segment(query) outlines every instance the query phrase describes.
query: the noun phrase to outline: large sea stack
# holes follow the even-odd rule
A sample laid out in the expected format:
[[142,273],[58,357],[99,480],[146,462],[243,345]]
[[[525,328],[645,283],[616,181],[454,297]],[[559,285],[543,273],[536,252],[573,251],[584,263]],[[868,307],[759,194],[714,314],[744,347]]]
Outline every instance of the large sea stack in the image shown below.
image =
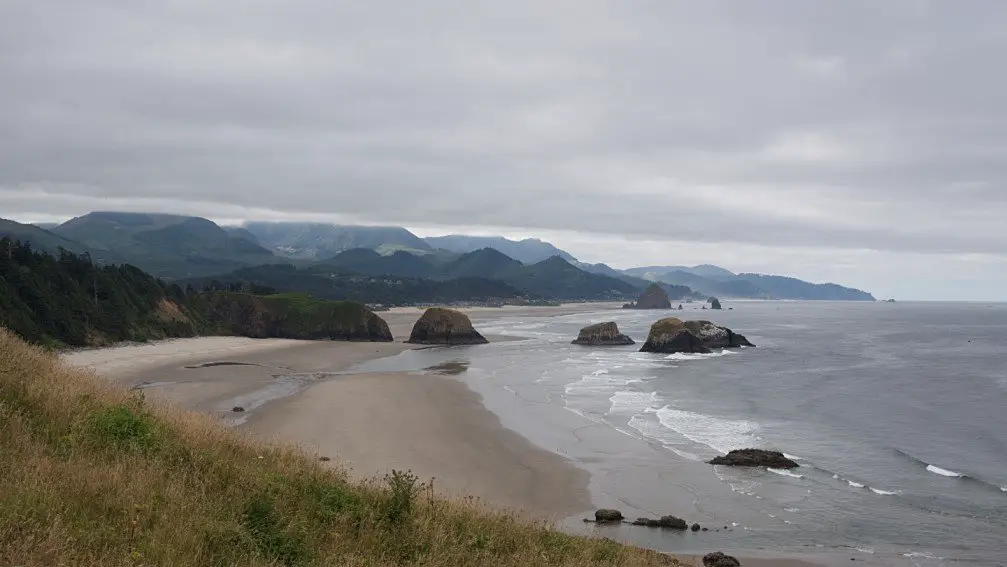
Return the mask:
[[414,325],[408,342],[416,344],[437,345],[464,345],[485,344],[489,342],[474,329],[468,316],[456,310],[444,308],[429,308]]
[[665,290],[657,283],[651,283],[644,291],[634,303],[624,305],[624,308],[639,309],[671,309],[671,305],[669,297]]
[[717,348],[735,348],[745,346],[755,346],[742,335],[734,332],[728,328],[718,326],[709,321],[690,321],[684,322],[676,317],[670,317],[659,320],[652,325],[646,342],[640,352],[679,353],[708,353]]
[[631,345],[635,342],[629,337],[620,333],[616,322],[604,322],[585,327],[581,329],[576,340],[572,341],[572,344],[591,346],[608,346]]

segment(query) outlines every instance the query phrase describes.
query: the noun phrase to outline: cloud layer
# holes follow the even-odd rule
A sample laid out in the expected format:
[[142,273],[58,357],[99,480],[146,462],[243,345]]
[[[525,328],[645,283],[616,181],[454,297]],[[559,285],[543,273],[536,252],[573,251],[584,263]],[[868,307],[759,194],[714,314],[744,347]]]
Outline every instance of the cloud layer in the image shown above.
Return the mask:
[[220,218],[312,218],[407,225],[431,233],[466,227],[558,236],[583,256],[618,264],[686,261],[700,253],[708,260],[856,283],[906,295],[947,295],[963,283],[934,284],[925,294],[899,285],[907,270],[925,282],[936,260],[969,275],[970,296],[992,297],[994,279],[1007,277],[1007,189],[1007,81],[998,70],[1007,51],[1007,5],[993,0],[955,3],[920,0],[756,3],[569,0],[480,3],[446,0],[423,2],[226,1],[96,2],[13,0],[0,7],[0,215],[27,218],[71,216],[94,208],[163,209]]

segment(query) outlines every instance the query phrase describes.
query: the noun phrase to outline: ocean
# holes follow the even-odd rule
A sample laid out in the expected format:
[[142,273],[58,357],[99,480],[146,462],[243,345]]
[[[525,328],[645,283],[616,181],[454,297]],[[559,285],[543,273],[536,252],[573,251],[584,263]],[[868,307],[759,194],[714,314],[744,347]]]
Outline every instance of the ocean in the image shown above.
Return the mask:
[[[473,319],[481,333],[522,338],[483,346],[424,349],[365,364],[356,370],[419,370],[450,362],[457,376],[476,390],[504,425],[591,472],[592,497],[599,506],[620,508],[627,517],[673,514],[710,528],[708,532],[680,533],[625,526],[605,528],[607,536],[666,551],[685,553],[715,549],[799,553],[839,553],[884,564],[888,558],[917,566],[1007,565],[1007,304],[730,301],[723,311],[700,311],[697,304],[687,304],[684,312],[614,310],[563,316]],[[638,353],[651,322],[668,315],[711,320],[746,335],[757,347],[703,355]],[[802,464],[792,471],[731,469],[704,464],[714,456],[742,447],[777,448]],[[582,326],[612,320],[639,344],[626,347],[584,347],[569,344]],[[570,529],[584,529],[579,517],[563,520]]]

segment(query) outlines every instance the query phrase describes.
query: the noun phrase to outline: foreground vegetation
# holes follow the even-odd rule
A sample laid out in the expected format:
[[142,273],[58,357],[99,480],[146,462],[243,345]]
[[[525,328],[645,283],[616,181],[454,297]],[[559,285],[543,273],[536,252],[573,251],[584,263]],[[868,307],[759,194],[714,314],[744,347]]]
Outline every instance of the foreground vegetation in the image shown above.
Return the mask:
[[383,481],[359,482],[292,448],[262,445],[218,426],[210,417],[147,403],[140,393],[120,389],[83,370],[68,367],[47,351],[27,344],[0,327],[0,507],[0,557],[5,565],[191,566],[402,565],[456,566],[599,565],[636,566],[674,564],[669,558],[606,540],[574,537],[474,503],[441,500],[409,473],[396,472]]

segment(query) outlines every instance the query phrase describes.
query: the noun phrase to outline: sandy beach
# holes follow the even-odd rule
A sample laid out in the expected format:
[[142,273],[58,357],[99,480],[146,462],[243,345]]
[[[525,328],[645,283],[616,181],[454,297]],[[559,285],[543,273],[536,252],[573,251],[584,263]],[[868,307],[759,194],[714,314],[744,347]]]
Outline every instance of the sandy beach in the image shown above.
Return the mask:
[[[367,360],[395,355],[414,346],[403,343],[422,308],[403,308],[381,313],[397,341],[390,343],[303,341],[233,337],[203,337],[71,352],[63,355],[68,362],[93,369],[97,374],[128,387],[142,389],[147,396],[211,414],[252,434],[293,443],[348,468],[359,477],[381,476],[393,469],[411,470],[423,480],[433,479],[436,491],[453,496],[473,496],[493,505],[519,510],[539,517],[558,519],[591,509],[587,473],[556,454],[540,448],[502,426],[497,417],[483,406],[480,396],[452,377],[402,372],[356,375],[344,371]],[[559,314],[596,309],[594,304],[559,307],[474,308],[465,310],[474,320],[526,314]],[[491,341],[507,338],[488,336]]]

